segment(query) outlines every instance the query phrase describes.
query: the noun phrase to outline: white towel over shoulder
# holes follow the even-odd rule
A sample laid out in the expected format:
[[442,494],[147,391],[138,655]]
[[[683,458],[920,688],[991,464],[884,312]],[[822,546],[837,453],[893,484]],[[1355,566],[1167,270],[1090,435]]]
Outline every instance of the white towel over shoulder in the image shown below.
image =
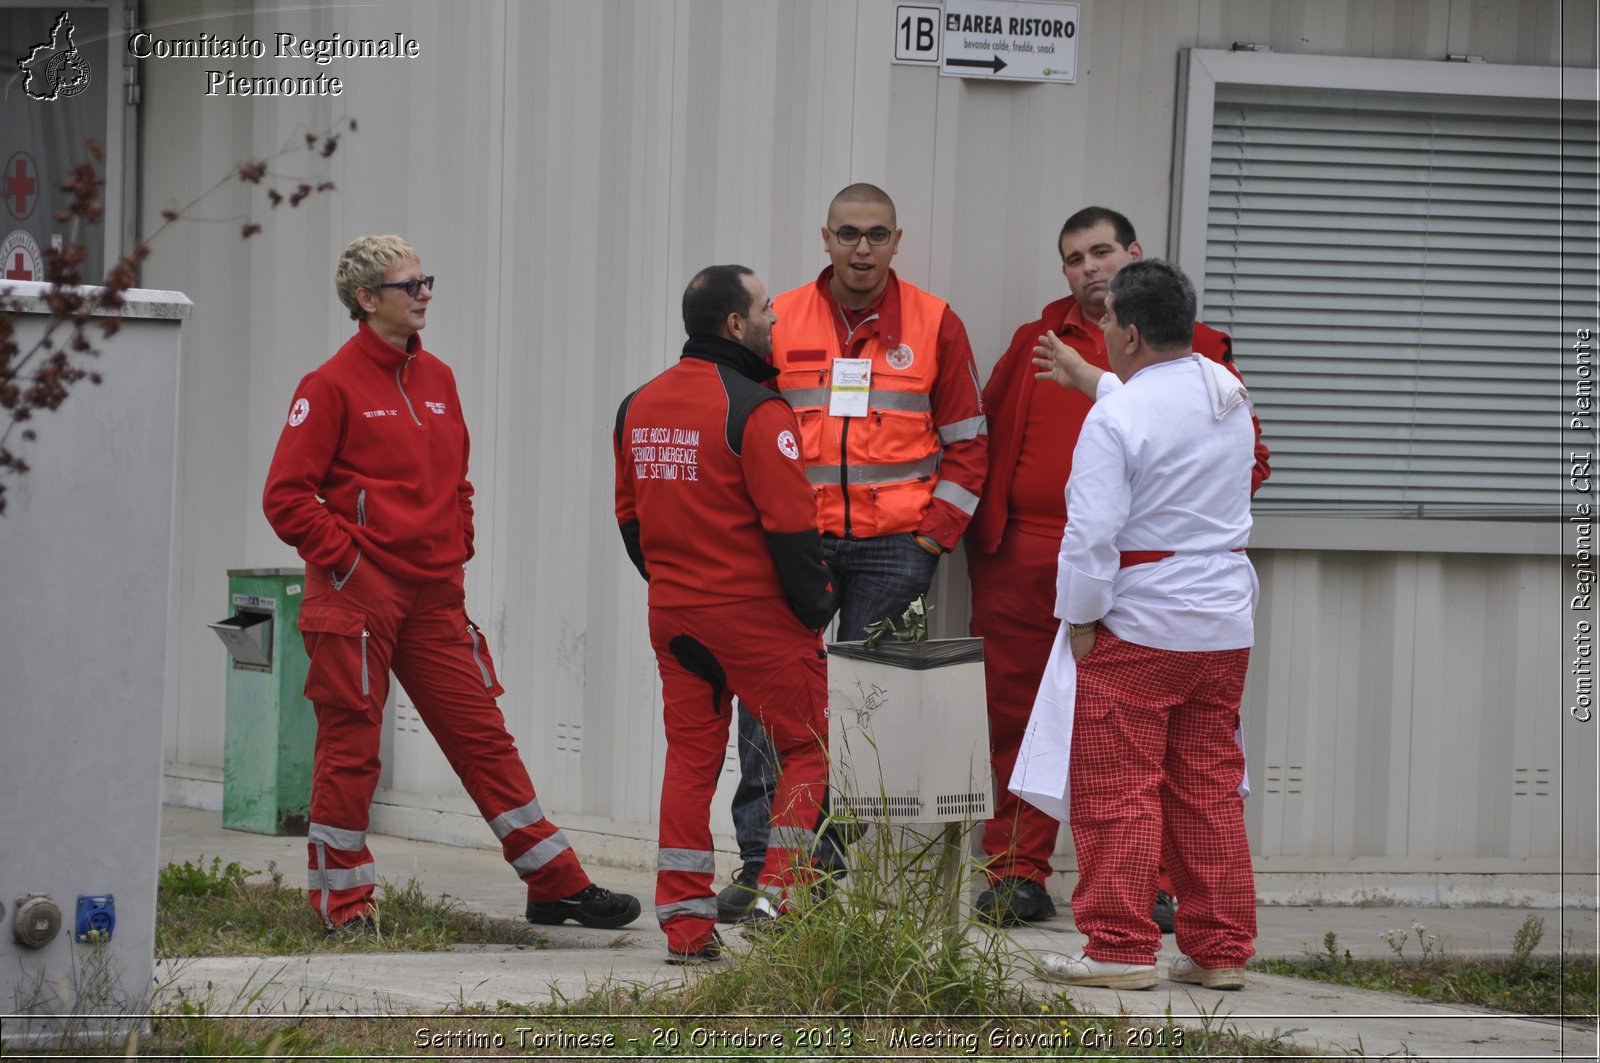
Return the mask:
[[1254,407],[1248,391],[1241,381],[1220,364],[1197,353],[1192,353],[1189,357],[1201,370],[1210,396],[1215,420],[1220,421],[1232,410],[1242,405],[1253,413]]

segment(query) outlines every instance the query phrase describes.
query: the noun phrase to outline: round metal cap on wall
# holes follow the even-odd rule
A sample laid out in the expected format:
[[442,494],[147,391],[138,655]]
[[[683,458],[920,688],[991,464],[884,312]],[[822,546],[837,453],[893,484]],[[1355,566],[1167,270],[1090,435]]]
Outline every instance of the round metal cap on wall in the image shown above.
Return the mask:
[[41,948],[54,939],[60,930],[62,917],[59,907],[44,894],[31,894],[17,900],[13,926],[14,936],[18,943],[28,948]]

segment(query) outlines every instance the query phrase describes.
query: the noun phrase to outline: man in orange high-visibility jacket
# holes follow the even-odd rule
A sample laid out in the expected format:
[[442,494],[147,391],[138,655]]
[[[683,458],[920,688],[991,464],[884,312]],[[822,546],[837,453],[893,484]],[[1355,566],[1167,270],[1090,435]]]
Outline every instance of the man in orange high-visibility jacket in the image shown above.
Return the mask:
[[[841,600],[836,639],[861,640],[866,624],[901,613],[929,587],[940,556],[955,547],[977,505],[986,470],[987,428],[976,367],[964,325],[946,302],[900,279],[889,266],[902,238],[891,198],[874,184],[851,184],[833,198],[821,236],[832,263],[816,280],[777,297],[773,355],[778,387],[797,414],[805,470],[815,492],[823,550]],[[774,770],[770,745],[747,713],[740,712],[740,781],[733,802],[733,815],[744,868],[719,898],[719,919],[736,921],[754,897],[750,889],[763,853]],[[829,830],[819,840],[819,861],[824,868],[842,869],[838,838]]]
[[[1056,909],[1045,887],[1060,825],[1052,816],[1006,790],[1059,624],[1053,614],[1059,549],[1067,517],[1065,496],[1074,446],[1093,401],[1084,392],[1035,381],[1034,348],[1048,331],[1080,353],[1090,366],[1108,370],[1106,341],[1101,329],[1109,281],[1120,269],[1144,256],[1130,220],[1114,210],[1089,206],[1068,217],[1057,240],[1070,295],[1047,305],[1038,320],[1019,326],[984,388],[992,430],[986,491],[966,536],[972,596],[971,633],[985,638],[985,662],[991,749],[997,794],[995,816],[986,824],[982,841],[990,884],[976,902],[980,917],[1003,926],[1053,918]],[[1236,375],[1229,336],[1196,321],[1192,349],[1226,366]],[[1258,423],[1251,493],[1269,476],[1269,452],[1261,443]],[[1171,886],[1164,884],[1154,910],[1157,924],[1172,932]]]

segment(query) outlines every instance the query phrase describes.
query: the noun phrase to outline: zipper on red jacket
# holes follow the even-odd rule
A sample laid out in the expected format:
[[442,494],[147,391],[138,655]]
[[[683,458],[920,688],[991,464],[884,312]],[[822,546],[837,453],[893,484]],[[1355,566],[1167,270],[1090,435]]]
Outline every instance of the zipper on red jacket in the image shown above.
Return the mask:
[[408,355],[402,365],[395,370],[395,377],[398,389],[416,426],[422,425],[404,389],[401,374],[409,365],[415,355]]

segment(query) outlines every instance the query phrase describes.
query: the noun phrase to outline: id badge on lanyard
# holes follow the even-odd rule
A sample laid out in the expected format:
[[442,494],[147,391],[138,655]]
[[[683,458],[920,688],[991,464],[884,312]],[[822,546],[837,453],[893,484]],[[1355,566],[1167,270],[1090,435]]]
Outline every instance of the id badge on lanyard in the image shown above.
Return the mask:
[[867,415],[872,371],[872,359],[848,358],[834,358],[832,365],[829,408],[829,415],[839,417],[863,417]]

